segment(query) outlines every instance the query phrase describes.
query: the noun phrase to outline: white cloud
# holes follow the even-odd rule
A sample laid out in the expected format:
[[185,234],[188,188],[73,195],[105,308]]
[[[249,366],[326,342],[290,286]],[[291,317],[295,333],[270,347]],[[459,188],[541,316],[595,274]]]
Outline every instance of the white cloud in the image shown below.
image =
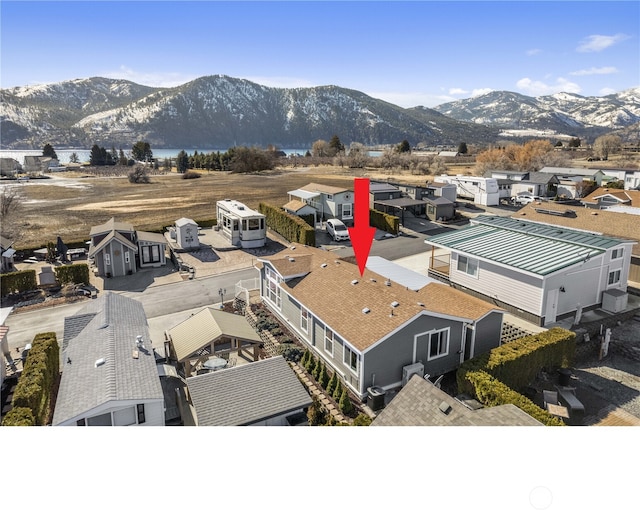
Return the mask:
[[526,55],[530,56],[537,55],[541,53],[541,49],[535,48],[526,51]]
[[531,96],[541,96],[561,92],[573,93],[577,94],[581,92],[580,86],[563,78],[558,78],[555,84],[548,84],[541,81],[535,81],[529,78],[521,78],[516,84],[517,89]]
[[448,92],[450,96],[451,95],[462,95],[470,93],[468,91],[461,88],[450,88]]
[[475,97],[483,95],[491,92],[495,90],[491,88],[477,88],[472,91],[471,96],[471,97]]
[[173,87],[181,85],[191,81],[197,78],[197,76],[188,76],[178,73],[155,73],[139,72],[127,67],[123,65],[116,71],[110,71],[100,74],[107,78],[128,80],[140,84],[155,87]]
[[606,87],[599,90],[600,97],[601,96],[605,96],[613,94],[618,92],[618,91],[612,88],[608,88]]
[[582,52],[599,52],[615,44],[628,38],[629,36],[622,34],[617,34],[612,36],[598,35],[591,35],[581,41],[581,42],[575,51]]
[[580,70],[572,72],[570,72],[570,75],[575,76],[600,75],[614,74],[618,72],[617,68],[609,66],[610,67],[602,67],[598,68],[594,67],[587,69]]

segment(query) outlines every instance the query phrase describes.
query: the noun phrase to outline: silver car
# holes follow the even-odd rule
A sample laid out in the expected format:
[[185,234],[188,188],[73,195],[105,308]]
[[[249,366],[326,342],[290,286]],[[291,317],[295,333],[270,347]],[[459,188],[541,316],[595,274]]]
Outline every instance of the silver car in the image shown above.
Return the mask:
[[350,239],[348,230],[344,223],[338,219],[329,219],[326,223],[327,232],[336,241],[345,241]]

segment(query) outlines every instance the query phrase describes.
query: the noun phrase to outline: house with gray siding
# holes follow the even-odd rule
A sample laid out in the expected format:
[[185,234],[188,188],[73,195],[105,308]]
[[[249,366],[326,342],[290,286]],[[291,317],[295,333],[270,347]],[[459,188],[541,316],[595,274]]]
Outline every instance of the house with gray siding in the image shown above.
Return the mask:
[[336,258],[331,251],[294,245],[272,256],[259,259],[257,266],[260,272],[260,294],[265,305],[319,358],[359,397],[365,398],[368,386],[391,388],[403,385],[411,373],[438,375],[454,370],[464,361],[500,345],[503,311],[496,306],[433,280],[416,292],[368,269],[361,277],[357,265]]
[[348,224],[353,220],[353,208],[354,194],[353,190],[337,187],[314,183],[310,183],[300,188],[287,192],[289,196],[289,201],[296,199],[307,204],[315,209],[318,221],[322,221],[333,218],[337,218]]
[[626,293],[628,283],[630,262],[634,241],[608,237],[586,231],[581,231],[505,217],[481,215],[473,219],[469,227],[429,238],[426,243],[433,247],[429,265],[429,275],[447,281],[454,286],[511,311],[542,326],[555,322],[560,317],[571,316],[583,311],[602,306],[604,297]]
[[88,253],[89,258],[94,259],[97,275],[101,276],[114,277],[128,275],[136,272],[138,268],[165,266],[166,262],[166,248],[167,242],[164,236],[160,234],[135,230],[131,224],[116,221],[113,217],[107,222],[101,225],[92,227],[90,231],[90,245]]
[[101,296],[91,301],[74,315],[65,318],[62,348],[62,374],[53,417],[53,425],[72,426],[114,426],[135,425],[164,426],[164,396],[153,350],[146,316],[140,301],[107,291]]

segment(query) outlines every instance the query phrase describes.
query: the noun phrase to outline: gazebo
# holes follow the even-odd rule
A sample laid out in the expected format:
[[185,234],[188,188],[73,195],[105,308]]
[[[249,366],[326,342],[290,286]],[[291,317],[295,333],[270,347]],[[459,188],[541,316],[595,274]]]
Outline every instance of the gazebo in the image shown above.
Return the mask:
[[211,358],[218,356],[227,357],[230,352],[237,352],[240,357],[244,352],[253,361],[257,361],[259,356],[259,347],[262,343],[261,338],[243,316],[225,312],[217,309],[208,307],[192,315],[186,320],[175,326],[167,332],[168,355],[184,367],[185,378],[190,377],[199,366]]

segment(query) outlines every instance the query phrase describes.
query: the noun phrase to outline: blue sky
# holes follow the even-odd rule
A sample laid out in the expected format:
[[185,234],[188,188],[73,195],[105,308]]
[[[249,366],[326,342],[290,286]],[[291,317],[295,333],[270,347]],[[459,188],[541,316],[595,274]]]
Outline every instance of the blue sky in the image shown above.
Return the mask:
[[1,0],[0,87],[6,88],[97,76],[126,79],[151,86],[175,86],[205,75],[224,74],[275,87],[305,87],[331,84],[353,89],[404,107],[435,105],[493,90],[506,90],[537,96],[563,91],[597,97],[640,85],[640,3],[636,1],[576,2],[522,2],[332,1],[242,2],[203,1],[19,2]]

